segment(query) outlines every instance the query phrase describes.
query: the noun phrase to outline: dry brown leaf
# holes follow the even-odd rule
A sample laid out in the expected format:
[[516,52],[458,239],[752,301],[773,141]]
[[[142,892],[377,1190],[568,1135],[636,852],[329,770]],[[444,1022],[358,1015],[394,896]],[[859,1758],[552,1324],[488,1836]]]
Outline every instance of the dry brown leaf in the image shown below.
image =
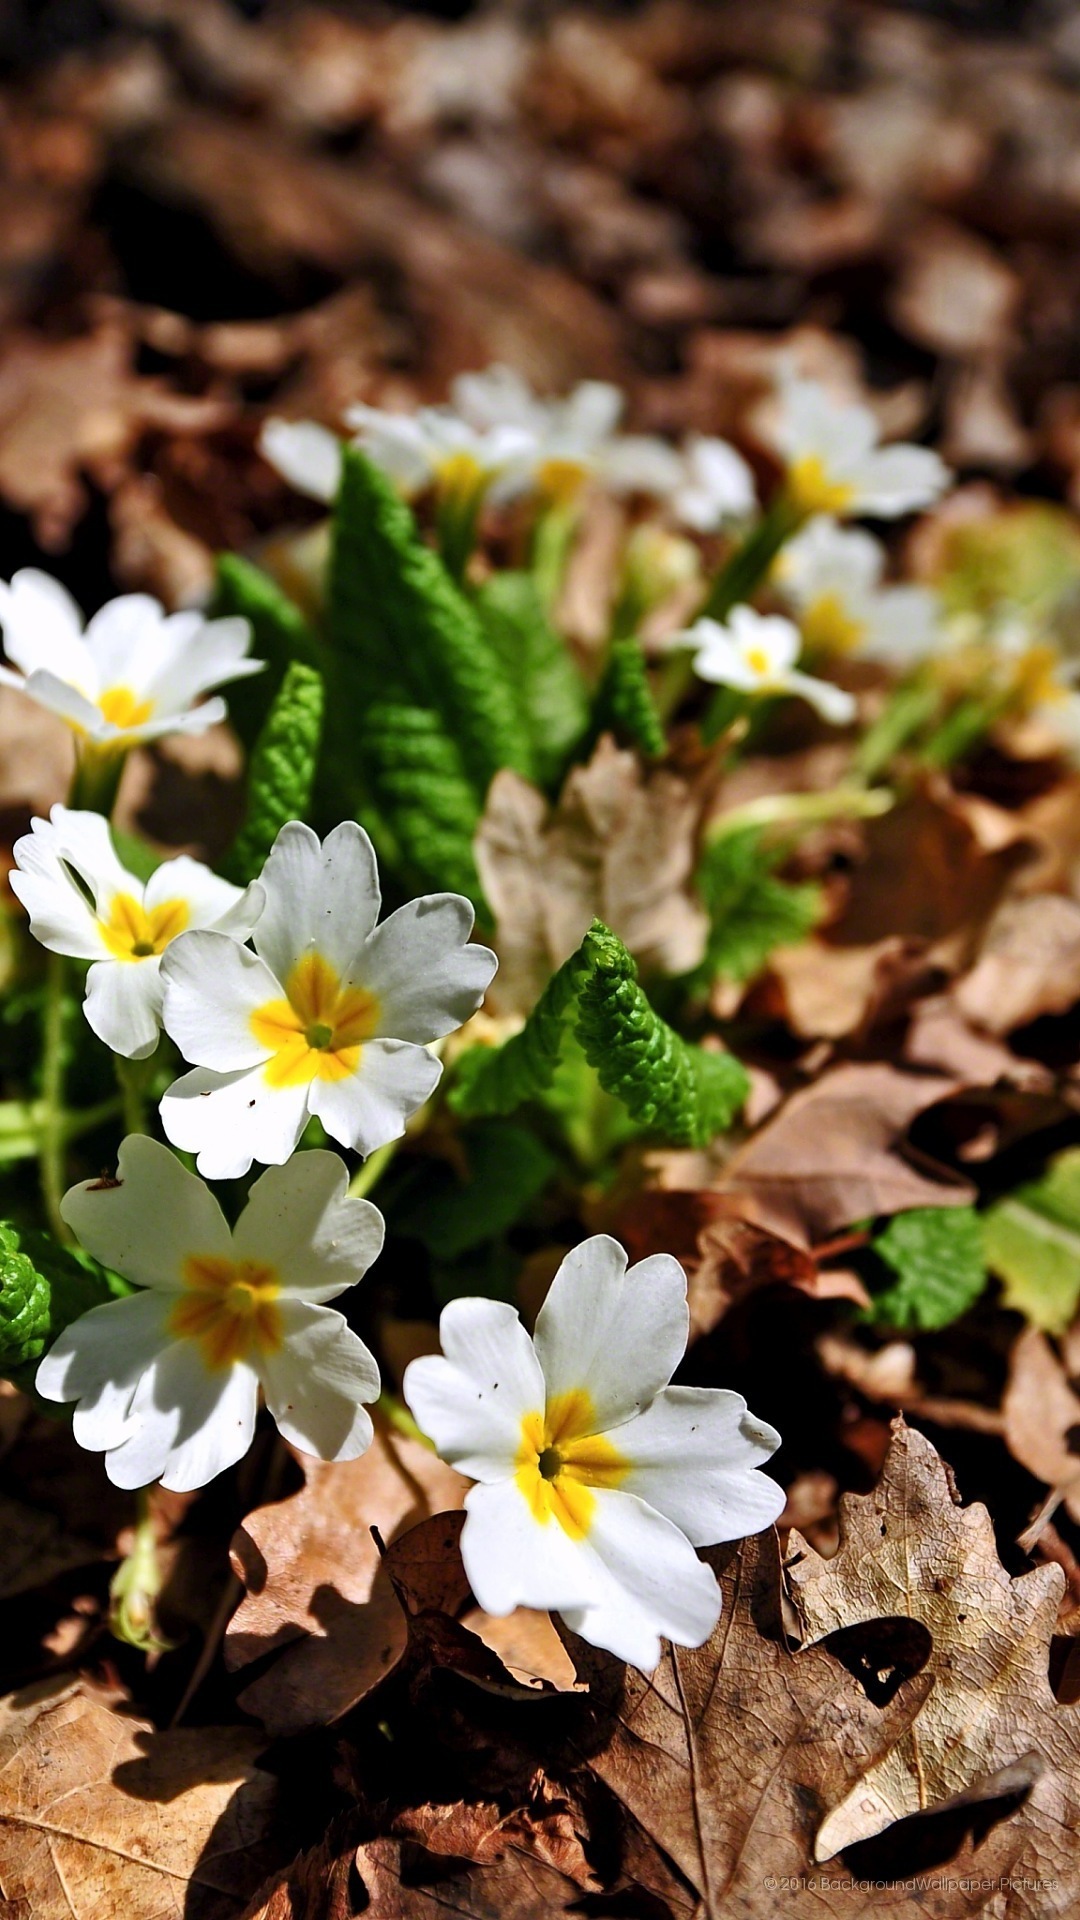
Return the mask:
[[931,1068],[954,1076],[968,1087],[992,1087],[1001,1082],[1029,1092],[1049,1092],[1054,1081],[1050,1072],[1038,1061],[1022,1059],[997,1039],[975,1031],[960,1014],[953,995],[938,995],[917,1003],[912,1010],[902,1052],[906,1062],[916,1067]]
[[977,963],[953,991],[962,1015],[991,1034],[1002,1035],[1043,1015],[1066,1013],[1080,998],[1080,903],[1058,894],[1042,894],[1004,901],[989,923]]
[[878,1487],[868,1496],[845,1495],[840,1503],[840,1550],[825,1561],[795,1533],[789,1543],[789,1580],[811,1643],[842,1630],[899,1617],[919,1622],[932,1641],[926,1670],[935,1682],[911,1727],[827,1815],[816,1837],[816,1856],[822,1860],[902,1819],[976,1790],[1006,1769],[1030,1763],[1031,1789],[1013,1822],[1023,1841],[1015,1872],[1042,1875],[1044,1887],[1010,1903],[1006,1911],[1049,1917],[1074,1913],[1080,1894],[1080,1858],[1072,1838],[1080,1813],[1080,1710],[1058,1707],[1048,1679],[1049,1646],[1065,1581],[1058,1567],[1041,1566],[1013,1580],[1000,1565],[989,1515],[983,1505],[960,1506],[947,1469],[930,1442],[899,1419]]
[[1025,1468],[1052,1489],[1072,1489],[1064,1493],[1064,1505],[1073,1519],[1080,1522],[1080,1400],[1050,1340],[1039,1330],[1030,1326],[1016,1339],[1011,1352],[1008,1382],[1002,1401],[1005,1440],[1012,1454]]
[[184,1914],[192,1920],[228,1920],[281,1857],[273,1838],[278,1788],[274,1778],[255,1764],[264,1738],[246,1727],[201,1727],[159,1732],[77,1685],[52,1683],[0,1702],[0,1891],[20,1920],[161,1920]]
[[888,936],[867,946],[832,946],[827,940],[811,939],[798,946],[776,950],[769,958],[769,971],[782,986],[787,1020],[796,1034],[808,1038],[839,1039],[868,1032],[879,1022],[896,1016],[926,981],[930,971],[920,942]]
[[328,1845],[295,1862],[288,1875],[250,1907],[243,1920],[352,1920],[359,1910],[356,1904],[357,1881],[368,1920],[446,1920],[450,1914],[462,1920],[541,1920],[579,1907],[583,1888],[539,1853],[508,1841],[502,1849],[476,1862],[463,1855],[428,1849],[414,1839],[379,1838],[341,1852]]
[[701,790],[668,770],[644,771],[638,757],[603,738],[589,763],[571,772],[555,809],[549,809],[541,794],[511,770],[496,775],[476,839],[477,862],[486,895],[496,915],[500,970],[493,990],[501,1010],[528,1011],[553,970],[574,951],[595,916],[609,924],[645,968],[671,973],[685,972],[702,957],[707,918],[689,892],[703,802]]
[[[906,1915],[960,1915],[981,1910],[991,1889],[961,1891],[960,1859],[951,1865],[947,1897],[855,1879],[838,1866],[834,1892],[814,1876],[813,1838],[823,1810],[835,1805],[906,1730],[930,1683],[922,1674],[905,1679],[883,1704],[875,1704],[850,1670],[822,1647],[790,1652],[781,1619],[781,1581],[775,1537],[770,1533],[706,1554],[721,1580],[725,1608],[715,1633],[702,1649],[667,1648],[652,1678],[621,1667],[608,1656],[572,1640],[574,1656],[595,1700],[596,1736],[583,1745],[588,1766],[623,1804],[639,1837],[628,1857],[648,1851],[671,1860],[701,1900],[687,1899],[684,1911],[705,1920],[771,1920],[780,1910],[850,1917],[880,1911]],[[1007,1859],[1009,1851],[995,1838],[980,1858]]]
[[93,331],[66,341],[49,341],[31,333],[8,336],[0,372],[0,493],[11,506],[31,516],[38,541],[48,548],[62,547],[86,504],[83,473],[107,490],[123,476],[138,440],[149,427],[180,434],[205,433],[223,425],[231,416],[232,405],[219,399],[190,396],[170,391],[164,382],[134,374],[132,333],[120,316],[107,316]]
[[798,1245],[812,1244],[863,1218],[924,1206],[961,1204],[971,1200],[972,1190],[966,1182],[930,1178],[903,1159],[898,1151],[909,1126],[919,1113],[958,1090],[958,1082],[941,1076],[908,1074],[886,1063],[840,1065],[794,1095],[727,1161],[718,1190],[738,1196],[750,1218]]
[[331,1721],[365,1695],[396,1663],[405,1647],[405,1624],[370,1531],[375,1526],[387,1544],[430,1513],[459,1508],[469,1484],[422,1444],[379,1425],[371,1448],[358,1460],[329,1466],[304,1457],[305,1487],[288,1499],[250,1514],[232,1542],[233,1565],[247,1592],[231,1623],[225,1642],[226,1663],[236,1672],[278,1647],[281,1655],[239,1698],[275,1734],[295,1732]]

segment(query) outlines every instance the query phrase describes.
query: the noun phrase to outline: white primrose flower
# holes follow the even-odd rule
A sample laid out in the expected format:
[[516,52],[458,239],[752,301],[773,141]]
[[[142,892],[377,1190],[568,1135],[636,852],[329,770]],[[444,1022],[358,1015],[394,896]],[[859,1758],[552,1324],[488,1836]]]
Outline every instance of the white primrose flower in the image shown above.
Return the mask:
[[[477,430],[447,408],[426,407],[413,414],[386,411],[360,404],[347,410],[346,419],[354,434],[354,441],[409,499],[433,485],[443,499],[477,502],[488,494],[505,499],[527,485],[537,446],[530,431],[510,425]],[[296,490],[328,504],[334,500],[341,480],[342,443],[336,434],[314,422],[267,421],[259,439],[263,456]]]
[[162,1018],[161,958],[170,943],[188,928],[209,928],[237,942],[246,939],[261,910],[263,894],[257,882],[244,892],[185,855],[164,861],[144,884],[127,870],[118,857],[103,816],[55,805],[48,819],[34,818],[30,833],[16,841],[10,887],[27,911],[34,938],[53,952],[92,962],[87,974],[84,1014],[93,1031],[117,1054],[134,1059],[147,1057],[157,1045]]
[[795,623],[780,615],[763,616],[747,605],[737,605],[723,624],[704,615],[690,628],[668,637],[668,647],[688,646],[695,650],[694,670],[701,679],[753,695],[793,694],[807,701],[823,718],[834,724],[846,724],[855,716],[856,704],[851,694],[829,682],[803,673],[795,667],[803,640]]
[[226,717],[226,703],[219,697],[194,704],[209,688],[260,671],[264,663],[246,657],[252,632],[245,618],[209,620],[195,610],[166,614],[159,602],[143,594],[124,595],[109,602],[85,624],[75,602],[59,582],[36,569],[24,569],[0,585],[0,621],[9,666],[0,666],[0,683],[15,687],[60,716],[91,748],[116,752],[175,731],[201,732]]
[[476,1600],[487,1612],[503,1617],[519,1605],[558,1611],[575,1633],[647,1672],[658,1664],[661,1635],[685,1647],[703,1644],[718,1621],[722,1601],[714,1575],[694,1549],[762,1530],[775,1520],[785,1502],[781,1487],[757,1470],[780,1445],[776,1430],[749,1414],[736,1392],[668,1385],[689,1337],[685,1273],[673,1256],[655,1255],[627,1269],[627,1255],[615,1240],[600,1234],[584,1242],[564,1259],[529,1337],[511,1305],[484,1298],[455,1299],[444,1309],[439,1326],[443,1355],[418,1358],[407,1369],[402,1389],[413,1415],[447,1461],[478,1483],[467,1495],[461,1553]]
[[690,435],[684,445],[678,482],[670,493],[668,503],[673,516],[681,525],[694,532],[707,533],[715,531],[727,522],[748,516],[756,507],[756,488],[752,470],[735,448],[720,438]]
[[478,1007],[497,966],[491,950],[468,942],[475,915],[466,898],[449,892],[415,899],[376,925],[381,900],[375,852],[365,831],[351,820],[336,827],[322,844],[310,828],[294,820],[280,831],[258,882],[267,902],[253,931],[254,954],[217,931],[184,934],[169,948],[162,969],[165,986],[164,1026],[194,1069],[172,1085],[160,1104],[164,1130],[175,1146],[197,1153],[199,1170],[210,1178],[239,1177],[255,1160],[271,1164],[287,1161],[312,1114],[333,1138],[365,1155],[402,1134],[407,1119],[432,1094],[442,1067],[426,1045],[462,1025]]
[[562,399],[541,399],[517,372],[500,364],[482,372],[458,376],[451,388],[452,405],[459,416],[479,431],[514,427],[531,435],[535,446],[528,477],[531,488],[549,504],[571,504],[592,476],[619,492],[642,492],[665,498],[680,488],[685,472],[681,456],[661,438],[644,435],[622,435],[616,432],[626,403],[618,386],[594,380],[582,381]]
[[282,1435],[302,1450],[325,1460],[348,1460],[363,1454],[372,1440],[372,1423],[362,1404],[377,1399],[381,1382],[375,1359],[339,1313],[325,1305],[359,1280],[383,1248],[384,1221],[367,1200],[347,1198],[347,1170],[336,1154],[308,1150],[258,1178],[233,1229],[209,1189],[160,1142],[133,1134],[120,1145],[118,1183],[98,1179],[72,1187],[61,1204],[61,1215],[93,1257],[134,1283],[139,1291],[91,1310],[68,1326],[37,1369],[37,1390],[50,1401],[75,1401],[74,1434],[81,1447],[105,1454],[110,1481],[128,1489],[158,1481],[174,1491],[196,1490],[241,1458],[251,1444],[260,1389]]
[[866,530],[845,528],[828,516],[816,516],[783,548],[773,571],[774,584],[796,613],[805,644],[810,651],[855,653],[903,672],[930,656],[941,642],[939,597],[931,588],[914,584],[882,585],[886,551]]
[[895,518],[930,504],[942,493],[952,477],[937,452],[907,443],[879,448],[879,431],[875,415],[864,405],[839,403],[818,382],[789,375],[780,382],[781,411],[773,440],[786,462],[786,490],[801,513],[828,513],[843,517],[865,514],[877,518]]

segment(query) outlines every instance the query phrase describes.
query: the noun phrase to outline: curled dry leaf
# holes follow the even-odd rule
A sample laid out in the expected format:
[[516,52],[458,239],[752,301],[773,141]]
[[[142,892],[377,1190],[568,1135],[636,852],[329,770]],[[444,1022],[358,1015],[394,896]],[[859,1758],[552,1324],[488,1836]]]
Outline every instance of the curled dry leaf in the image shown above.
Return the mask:
[[902,1157],[903,1139],[916,1115],[957,1091],[959,1083],[943,1076],[910,1074],[885,1063],[840,1065],[794,1095],[728,1161],[719,1183],[720,1191],[737,1196],[751,1219],[800,1246],[821,1240],[856,1221],[917,1207],[964,1204],[972,1199],[973,1188],[944,1174],[933,1180]]
[[1005,1440],[1015,1458],[1049,1488],[1062,1491],[1065,1507],[1072,1518],[1080,1523],[1080,1399],[1051,1341],[1035,1327],[1029,1327],[1018,1337],[1011,1350],[1008,1382],[1002,1402]]
[[0,1702],[0,1889],[11,1915],[32,1920],[156,1920],[183,1912],[201,1920],[229,1920],[282,1857],[277,1781],[255,1763],[265,1739],[247,1726],[183,1728],[160,1733],[78,1684],[51,1684]]
[[[982,1504],[959,1505],[947,1468],[929,1441],[898,1419],[880,1482],[870,1496],[845,1495],[840,1504],[841,1549],[825,1561],[794,1532],[789,1543],[789,1580],[811,1644],[848,1629],[879,1627],[900,1619],[919,1623],[931,1643],[926,1669],[934,1685],[910,1727],[826,1815],[814,1844],[818,1860],[868,1839],[906,1816],[931,1813],[959,1795],[997,1795],[996,1777],[1007,1771],[1006,1798],[1018,1789],[1011,1769],[1026,1768],[1028,1792],[1006,1821],[1022,1839],[1013,1872],[1041,1880],[1039,1888],[1025,1893],[1021,1880],[1003,1913],[1046,1920],[1075,1912],[1080,1893],[1080,1862],[1073,1838],[1080,1811],[1080,1710],[1058,1707],[1048,1679],[1049,1649],[1065,1579],[1057,1566],[1043,1566],[1011,1579],[999,1562],[990,1517]],[[871,1640],[865,1654],[870,1667],[878,1657]]]
[[993,1035],[1003,1035],[1046,1014],[1063,1014],[1080,999],[1080,903],[1059,894],[1041,894],[1003,902],[990,923],[976,964],[954,990],[956,1001],[965,1018]]
[[491,991],[502,1011],[528,1011],[553,970],[573,952],[595,916],[611,926],[645,968],[670,973],[686,972],[702,957],[706,916],[689,892],[704,797],[699,787],[664,769],[647,772],[636,754],[621,750],[605,736],[588,764],[571,772],[556,807],[550,810],[539,792],[511,770],[500,772],[493,782],[476,840],[476,857],[485,893],[495,913],[501,968]]
[[[684,1903],[671,1911],[704,1920],[770,1920],[779,1912],[778,1889],[791,1890],[793,1912],[803,1911],[796,1881],[813,1873],[813,1838],[823,1810],[836,1804],[903,1735],[930,1688],[926,1675],[910,1675],[877,1705],[847,1666],[823,1647],[791,1652],[782,1627],[780,1569],[772,1532],[706,1554],[722,1583],[725,1610],[707,1645],[693,1651],[668,1647],[654,1676],[643,1676],[571,1638],[575,1660],[591,1687],[592,1737],[582,1743],[587,1765],[621,1803],[629,1819],[625,1846],[639,1880],[648,1881],[647,1861],[669,1861],[688,1885]],[[960,1915],[980,1910],[990,1898],[990,1887],[961,1890],[963,1850],[949,1873],[950,1896],[937,1902],[907,1886],[868,1888],[839,1868],[834,1892],[820,1879],[806,1891],[805,1911],[816,1916],[854,1916],[882,1910],[904,1916]],[[981,1853],[983,1863],[1008,1857],[998,1842]]]

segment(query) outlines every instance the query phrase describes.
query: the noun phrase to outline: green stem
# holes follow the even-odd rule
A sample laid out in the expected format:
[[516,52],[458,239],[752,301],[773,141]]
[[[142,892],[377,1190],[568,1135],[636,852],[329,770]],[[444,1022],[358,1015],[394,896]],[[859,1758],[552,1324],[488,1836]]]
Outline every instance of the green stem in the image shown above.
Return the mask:
[[146,1113],[144,1076],[142,1070],[145,1063],[114,1055],[114,1064],[117,1082],[120,1090],[125,1135],[149,1132]]
[[534,529],[531,567],[537,592],[546,611],[550,614],[556,604],[562,585],[570,550],[578,522],[577,502],[552,506],[541,513]]
[[868,789],[843,786],[825,792],[767,795],[736,808],[721,816],[707,836],[709,846],[746,828],[790,824],[808,826],[838,818],[868,819],[881,816],[892,808],[895,796],[887,788]]
[[78,751],[69,804],[74,809],[94,811],[107,817],[111,815],[127,755],[122,751],[85,746]]
[[131,1550],[121,1563],[110,1585],[109,1626],[114,1636],[144,1652],[168,1650],[172,1643],[160,1637],[156,1623],[156,1605],[163,1583],[158,1557],[156,1535],[150,1503],[151,1486],[136,1489],[136,1519]]
[[41,1087],[43,1115],[39,1153],[39,1164],[42,1195],[50,1230],[63,1243],[73,1238],[60,1215],[60,1204],[66,1188],[65,1144],[67,1135],[64,1097],[65,1053],[64,1015],[66,965],[63,955],[49,954],[46,970]]
[[375,1411],[381,1415],[391,1427],[406,1437],[417,1441],[435,1452],[434,1443],[421,1429],[404,1403],[388,1391],[384,1390],[377,1401]]
[[478,486],[468,492],[452,491],[439,500],[436,513],[439,550],[444,566],[457,584],[462,584],[475,544],[477,524],[484,491]]
[[942,701],[942,690],[931,680],[921,677],[895,689],[890,695],[882,711],[862,739],[855,757],[855,770],[862,780],[870,782],[879,776],[905,744],[939,713]]
[[374,1188],[401,1145],[401,1139],[395,1139],[376,1150],[365,1160],[349,1184],[348,1193],[351,1198],[364,1197]]
[[782,489],[767,511],[730,555],[714,581],[698,616],[723,621],[736,605],[748,601],[764,580],[781,548],[800,526],[806,516]]

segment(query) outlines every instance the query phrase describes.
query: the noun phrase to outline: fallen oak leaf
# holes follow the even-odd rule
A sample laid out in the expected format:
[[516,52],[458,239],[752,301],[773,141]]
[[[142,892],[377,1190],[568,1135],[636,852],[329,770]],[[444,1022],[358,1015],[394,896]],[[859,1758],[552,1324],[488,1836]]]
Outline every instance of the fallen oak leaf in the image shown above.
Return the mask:
[[973,1187],[941,1170],[942,1178],[931,1179],[900,1156],[905,1133],[917,1115],[958,1091],[959,1082],[944,1076],[911,1074],[885,1063],[848,1063],[835,1068],[788,1098],[728,1161],[717,1184],[717,1191],[737,1196],[747,1216],[797,1245],[824,1240],[856,1220],[925,1206],[966,1204],[975,1196]]
[[976,1027],[998,1037],[1043,1016],[1065,1014],[1080,998],[1080,903],[1059,894],[1043,893],[1003,902],[988,926],[975,967],[954,987],[954,997],[962,1014]]
[[153,1920],[182,1912],[198,1920],[228,1920],[280,1858],[277,1781],[256,1765],[264,1737],[247,1727],[198,1727],[159,1732],[77,1684],[53,1682],[0,1702],[0,1894],[27,1920]]
[[1029,1761],[1031,1785],[1021,1809],[1007,1823],[1021,1839],[1014,1872],[1041,1878],[1033,1905],[1018,1879],[1005,1912],[1039,1917],[1073,1913],[1080,1893],[1080,1861],[1066,1839],[1080,1818],[1080,1711],[1059,1707],[1049,1684],[1048,1659],[1065,1577],[1051,1564],[1011,1579],[998,1559],[990,1517],[983,1505],[959,1505],[945,1465],[926,1437],[907,1427],[899,1417],[878,1487],[868,1496],[843,1495],[840,1505],[840,1549],[826,1561],[793,1532],[788,1549],[788,1579],[811,1645],[836,1633],[902,1615],[920,1624],[932,1643],[926,1669],[935,1684],[910,1725],[827,1816],[816,1835],[815,1856],[823,1860],[913,1814],[933,1813],[955,1797],[981,1791],[992,1777]]

